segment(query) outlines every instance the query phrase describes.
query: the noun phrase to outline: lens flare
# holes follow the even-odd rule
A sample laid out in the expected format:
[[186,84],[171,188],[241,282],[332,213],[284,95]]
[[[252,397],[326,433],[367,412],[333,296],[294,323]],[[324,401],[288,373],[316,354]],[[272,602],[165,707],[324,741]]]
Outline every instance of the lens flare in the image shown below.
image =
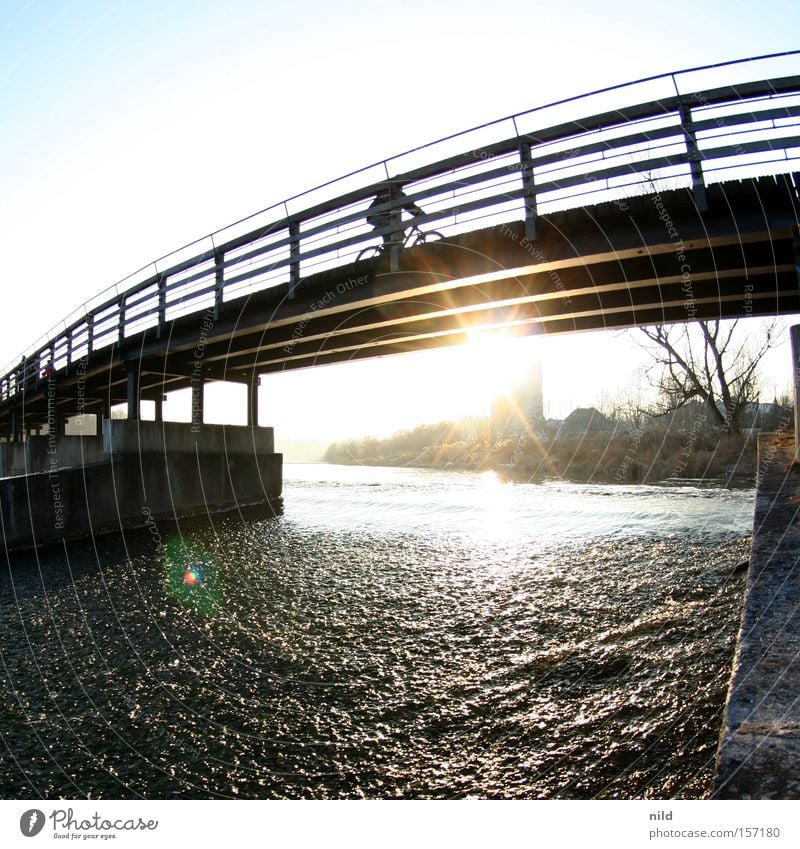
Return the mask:
[[197,584],[201,581],[201,575],[198,569],[193,568],[185,571],[183,578],[185,583],[189,585],[193,586]]
[[212,555],[204,549],[201,543],[176,535],[167,541],[164,551],[165,587],[167,594],[187,609],[206,615],[214,615],[219,612],[221,601],[221,591],[218,564]]

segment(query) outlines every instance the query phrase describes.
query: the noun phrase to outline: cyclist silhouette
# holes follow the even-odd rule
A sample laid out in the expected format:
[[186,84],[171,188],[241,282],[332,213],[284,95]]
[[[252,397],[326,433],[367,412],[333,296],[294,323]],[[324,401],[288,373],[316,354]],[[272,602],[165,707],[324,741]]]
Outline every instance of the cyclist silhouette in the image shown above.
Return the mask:
[[[423,210],[403,193],[401,186],[394,184],[389,184],[378,192],[375,198],[368,208],[366,218],[367,223],[371,225],[376,232],[391,227],[395,222],[400,223],[403,209],[415,215],[424,215]],[[391,230],[382,234],[385,247],[395,242],[396,233]],[[376,208],[394,202],[395,209],[386,209],[375,212],[371,211]]]

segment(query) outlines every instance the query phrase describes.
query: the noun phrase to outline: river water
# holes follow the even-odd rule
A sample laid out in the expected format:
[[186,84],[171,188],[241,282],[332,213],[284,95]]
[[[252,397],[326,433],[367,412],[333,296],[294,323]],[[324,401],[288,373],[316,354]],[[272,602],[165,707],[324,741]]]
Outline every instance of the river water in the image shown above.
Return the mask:
[[285,467],[285,516],[249,524],[235,519],[132,532],[38,552],[7,554],[1,582],[0,796],[66,798],[350,798],[698,798],[709,792],[722,710],[741,608],[754,492],[710,489],[502,483],[492,474],[314,465]]

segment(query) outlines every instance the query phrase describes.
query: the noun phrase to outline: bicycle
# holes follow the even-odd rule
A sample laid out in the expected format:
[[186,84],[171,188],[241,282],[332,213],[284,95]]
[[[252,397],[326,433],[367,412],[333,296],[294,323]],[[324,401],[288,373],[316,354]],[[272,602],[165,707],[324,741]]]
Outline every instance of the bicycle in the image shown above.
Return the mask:
[[437,231],[423,231],[416,225],[411,225],[408,233],[404,235],[402,242],[384,242],[380,244],[367,247],[361,250],[356,258],[356,262],[366,259],[379,257],[397,244],[404,248],[412,248],[433,241],[444,239],[444,235]]

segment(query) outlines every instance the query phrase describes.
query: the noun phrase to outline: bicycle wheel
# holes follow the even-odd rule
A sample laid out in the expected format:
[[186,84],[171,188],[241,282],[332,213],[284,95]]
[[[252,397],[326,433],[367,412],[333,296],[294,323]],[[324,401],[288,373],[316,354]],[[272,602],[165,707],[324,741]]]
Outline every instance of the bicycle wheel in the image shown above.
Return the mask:
[[370,246],[361,250],[356,257],[356,262],[379,257],[383,252],[382,246]]
[[443,234],[442,234],[437,231],[418,231],[412,240],[409,245],[411,247],[424,244],[430,242],[440,240],[444,238]]

